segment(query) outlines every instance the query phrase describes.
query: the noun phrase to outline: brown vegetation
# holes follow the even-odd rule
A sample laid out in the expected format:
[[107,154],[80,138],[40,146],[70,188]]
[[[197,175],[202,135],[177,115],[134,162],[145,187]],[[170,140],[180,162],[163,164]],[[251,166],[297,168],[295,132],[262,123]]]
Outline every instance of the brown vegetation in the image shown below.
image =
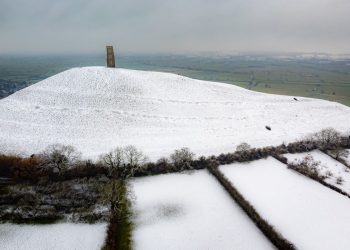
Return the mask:
[[22,157],[14,155],[6,155],[0,154],[0,169],[1,177],[11,178],[15,180],[28,180],[35,181],[39,177],[39,173],[40,159],[34,156],[30,157]]
[[287,165],[289,169],[295,170],[296,171],[312,179],[320,181],[323,181],[326,177],[321,174],[318,168],[320,164],[320,162],[319,161],[315,161],[311,155],[307,155],[301,160],[295,163],[290,163]]
[[[305,160],[302,164],[302,166],[298,166],[295,164],[287,164],[287,159],[285,157],[278,155],[274,155],[273,157],[283,163],[287,165],[289,169],[291,169],[305,176],[314,180],[338,193],[347,197],[350,198],[350,195],[339,188],[328,183],[323,180],[332,174],[330,173],[326,173],[326,176],[320,175],[319,171],[313,169],[315,166],[313,162],[310,169],[308,166],[305,166]],[[337,184],[342,184],[342,179],[339,179],[339,183]]]

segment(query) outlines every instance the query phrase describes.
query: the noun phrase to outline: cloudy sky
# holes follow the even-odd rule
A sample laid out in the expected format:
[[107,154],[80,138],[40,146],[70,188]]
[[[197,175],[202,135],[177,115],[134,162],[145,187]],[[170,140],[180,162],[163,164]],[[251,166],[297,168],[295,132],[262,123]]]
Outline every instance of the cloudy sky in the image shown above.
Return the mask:
[[0,0],[0,54],[23,53],[65,53],[76,52],[81,53],[98,52],[107,44],[111,44],[117,47],[119,51],[141,53],[168,52],[174,53],[201,52],[321,52],[332,53],[350,53],[350,0]]

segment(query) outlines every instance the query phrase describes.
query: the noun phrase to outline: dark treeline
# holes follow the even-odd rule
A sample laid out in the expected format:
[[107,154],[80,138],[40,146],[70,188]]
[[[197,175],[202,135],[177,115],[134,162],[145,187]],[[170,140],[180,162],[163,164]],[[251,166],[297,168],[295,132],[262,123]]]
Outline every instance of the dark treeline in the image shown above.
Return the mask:
[[[308,152],[317,149],[327,152],[350,147],[350,140],[348,136],[341,136],[338,132],[333,129],[325,129],[320,132],[298,141],[277,146],[271,146],[259,148],[251,148],[248,146],[241,149],[237,148],[235,152],[206,157],[202,156],[196,159],[187,147],[177,150],[169,158],[162,158],[155,162],[148,161],[145,156],[133,146],[128,146],[124,148],[119,148],[107,154],[103,155],[99,161],[93,162],[89,160],[79,160],[79,153],[73,148],[69,146],[59,145],[50,146],[44,153],[28,157],[0,154],[0,177],[6,177],[18,181],[25,180],[34,182],[41,178],[47,178],[50,180],[56,181],[102,175],[108,176],[109,170],[112,167],[118,162],[118,167],[123,167],[129,177],[137,177],[202,169],[206,168],[209,162],[215,161],[220,165],[231,164],[235,162],[245,162],[262,159],[272,155],[286,164],[287,160],[280,156],[287,153],[295,153]],[[120,159],[121,154],[125,155]]]
[[75,164],[70,168],[57,173],[54,169],[44,169],[40,158],[36,156],[27,157],[23,157],[11,155],[0,155],[0,177],[3,177],[12,179],[15,181],[24,181],[37,182],[41,178],[47,178],[53,181],[60,181],[88,177],[92,177],[100,175],[107,175],[108,169],[105,167],[95,163],[89,161],[85,161]]
[[162,174],[166,173],[179,172],[186,170],[191,170],[204,169],[210,163],[213,161],[220,165],[225,165],[237,162],[245,162],[257,160],[265,158],[269,156],[281,158],[287,164],[287,159],[281,155],[283,154],[309,152],[316,149],[319,149],[323,151],[328,150],[332,150],[346,148],[350,147],[350,141],[349,137],[341,137],[341,143],[335,143],[331,140],[325,144],[323,144],[318,140],[312,138],[308,138],[287,144],[282,144],[278,146],[270,146],[266,147],[241,150],[237,150],[232,153],[221,154],[217,156],[212,156],[206,157],[202,156],[195,160],[192,160],[185,166],[180,167],[175,165],[168,161],[160,160],[155,163],[148,163],[137,169],[134,174],[135,177],[141,176]]

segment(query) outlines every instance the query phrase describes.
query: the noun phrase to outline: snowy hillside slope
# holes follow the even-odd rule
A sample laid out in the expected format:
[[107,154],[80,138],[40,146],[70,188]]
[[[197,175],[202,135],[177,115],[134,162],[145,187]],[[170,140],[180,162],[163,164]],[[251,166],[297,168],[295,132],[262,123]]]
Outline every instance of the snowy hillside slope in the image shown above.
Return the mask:
[[[143,150],[151,159],[170,154],[174,149],[186,146],[198,154],[214,154],[233,151],[236,145],[244,141],[254,146],[272,145],[294,140],[311,132],[315,132],[326,127],[333,127],[344,132],[350,130],[350,108],[343,105],[327,101],[299,97],[297,102],[291,97],[258,93],[227,84],[202,81],[167,73],[150,72],[100,67],[83,67],[70,69],[24,89],[0,101],[0,151],[30,154],[43,150],[47,145],[56,143],[69,144],[78,148],[85,157],[94,157],[109,150],[114,147],[132,144]],[[266,124],[271,127],[271,132],[265,129]]]

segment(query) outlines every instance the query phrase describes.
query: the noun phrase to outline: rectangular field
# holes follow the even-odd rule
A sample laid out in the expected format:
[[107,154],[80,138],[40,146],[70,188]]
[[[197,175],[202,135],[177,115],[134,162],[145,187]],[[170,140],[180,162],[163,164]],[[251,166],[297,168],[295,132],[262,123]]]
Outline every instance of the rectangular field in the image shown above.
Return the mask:
[[223,250],[228,249],[274,249],[272,245],[218,183],[205,169],[189,174],[169,174],[152,177],[139,178],[132,181],[131,185],[134,190],[136,201],[133,207],[135,213],[133,239],[135,249],[149,250],[158,249],[179,249],[183,250],[202,249],[218,249]]
[[61,223],[49,225],[19,225],[7,223],[5,224],[0,224],[0,250],[59,250],[67,249],[82,250],[100,250],[104,242],[107,224],[105,223],[91,225],[87,224]]
[[[288,162],[297,162],[301,160],[305,157],[309,155],[313,157],[314,161],[320,162],[318,167],[317,167],[321,174],[327,176],[325,182],[335,186],[347,193],[350,194],[350,169],[331,157],[325,154],[318,150],[306,153],[288,154],[283,155],[288,159]],[[337,181],[339,177],[342,179],[341,183]]]
[[350,228],[349,224],[350,220],[350,199],[332,190],[289,169],[285,165],[271,157],[266,159],[243,164],[237,163],[225,166],[221,166],[220,169],[231,181],[246,199],[255,207],[262,217],[266,219],[270,223],[299,249],[330,249],[345,250],[350,249]]

